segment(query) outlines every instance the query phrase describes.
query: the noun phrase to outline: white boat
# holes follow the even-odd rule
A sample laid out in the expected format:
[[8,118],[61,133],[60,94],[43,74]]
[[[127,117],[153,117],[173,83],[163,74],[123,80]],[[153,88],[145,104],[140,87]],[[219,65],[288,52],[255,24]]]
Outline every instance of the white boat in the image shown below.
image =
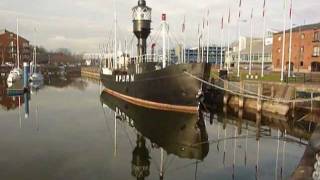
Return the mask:
[[30,81],[36,84],[37,83],[38,84],[39,83],[43,83],[44,78],[42,74],[40,73],[34,72],[36,73],[33,73],[30,77]]
[[7,83],[8,87],[11,87],[15,82],[20,80],[22,76],[22,71],[19,67],[20,58],[19,47],[19,34],[18,19],[17,20],[17,59],[18,63],[17,67],[10,71],[10,72],[7,78]]
[[15,69],[11,70],[7,78],[7,83],[8,87],[11,87],[15,82],[20,80],[22,76],[22,70],[18,68],[13,68]]
[[30,90],[31,94],[33,94],[43,87],[44,83],[44,81],[33,81],[35,82],[31,82],[30,85]]
[[34,85],[39,86],[37,85],[41,86],[43,84],[44,78],[42,74],[40,73],[42,72],[37,72],[37,46],[35,46],[33,52],[33,63],[34,67],[33,68],[32,67],[33,71],[30,77],[30,83],[31,81]]

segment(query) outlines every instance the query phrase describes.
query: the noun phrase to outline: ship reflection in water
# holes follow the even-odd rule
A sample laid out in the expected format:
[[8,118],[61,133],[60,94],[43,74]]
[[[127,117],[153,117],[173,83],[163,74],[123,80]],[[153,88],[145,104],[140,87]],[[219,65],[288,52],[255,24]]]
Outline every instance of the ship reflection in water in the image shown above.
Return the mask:
[[[273,114],[247,112],[237,109],[232,111],[225,107],[218,113],[200,111],[197,115],[160,111],[141,107],[127,103],[110,95],[106,92],[102,92],[100,98],[105,109],[110,112],[114,112],[115,120],[115,129],[118,121],[123,122],[127,125],[135,129],[137,135],[136,146],[132,154],[132,175],[138,179],[143,179],[149,175],[150,157],[150,149],[147,148],[147,141],[150,141],[151,150],[160,149],[159,177],[162,179],[167,175],[165,171],[169,167],[163,167],[163,149],[169,157],[172,154],[181,158],[187,158],[196,161],[189,164],[194,166],[194,178],[197,179],[198,175],[198,164],[206,164],[203,166],[209,166],[224,168],[222,172],[212,172],[212,177],[219,179],[288,179],[295,169],[310,138],[315,125],[312,121],[298,121],[282,116],[277,116]],[[114,153],[117,153],[117,143],[115,138]],[[208,156],[209,144],[212,148]],[[209,140],[207,129],[211,136]],[[295,156],[298,151],[301,155]],[[295,115],[299,117],[303,115]],[[117,137],[116,133],[113,137]]]
[[115,123],[118,121],[126,122],[128,126],[135,128],[137,138],[135,147],[132,153],[132,175],[138,179],[143,179],[149,175],[150,157],[146,139],[149,139],[151,149],[160,149],[160,165],[159,174],[161,180],[165,177],[164,158],[163,150],[168,155],[172,154],[181,158],[193,159],[202,161],[207,155],[209,151],[208,137],[203,119],[194,114],[190,114],[170,112],[160,111],[141,107],[127,103],[112,96],[105,92],[102,92],[101,97],[101,101],[104,106],[115,112]]
[[[290,115],[290,118],[271,114],[251,112],[247,110],[223,108],[217,112],[207,112],[201,111],[197,114],[190,114],[160,111],[141,107],[127,103],[105,93],[101,84],[75,76],[65,76],[63,77],[45,77],[44,87],[38,90],[33,90],[28,96],[14,97],[7,96],[5,81],[0,81],[0,153],[4,156],[0,156],[0,179],[60,179],[99,179],[199,179],[204,180],[219,179],[289,179],[301,160],[315,126],[314,122],[318,121],[319,115],[298,113]],[[28,118],[23,118],[24,111],[29,114]]]

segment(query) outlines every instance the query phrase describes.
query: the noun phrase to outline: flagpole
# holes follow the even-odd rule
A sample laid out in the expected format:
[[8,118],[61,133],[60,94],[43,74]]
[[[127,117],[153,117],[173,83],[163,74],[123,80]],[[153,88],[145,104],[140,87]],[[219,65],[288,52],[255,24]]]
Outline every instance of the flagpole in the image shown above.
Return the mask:
[[292,9],[292,4],[293,0],[289,0],[291,1],[290,8],[290,33],[289,48],[289,57],[288,72],[288,77],[291,77],[291,68],[292,52],[292,32],[293,24]]
[[185,24],[185,17],[184,15],[183,29],[183,39],[184,37],[183,44],[183,63],[186,63],[186,39]]
[[220,47],[220,52],[221,50],[220,55],[220,70],[224,69],[223,68],[223,17],[222,15],[221,26],[221,34],[220,38],[221,36]]
[[237,77],[240,77],[240,64],[241,56],[240,58],[241,52],[240,46],[241,47],[240,37],[241,31],[240,33],[241,29],[240,31],[240,26],[241,10],[241,5],[242,1],[240,0],[239,5],[239,10],[238,25],[238,42],[239,40],[238,45],[238,55],[237,70]]
[[261,73],[261,77],[264,77],[264,70],[265,54],[265,37],[266,21],[265,12],[266,0],[264,0],[263,11],[263,38],[262,53],[262,60]]
[[116,69],[118,69],[117,53],[117,15],[116,6],[115,2],[116,3],[114,0],[114,51],[113,56],[114,56],[113,61],[115,70]]
[[[203,37],[200,39],[202,40],[201,43],[201,52],[202,50],[201,58],[201,62],[204,62],[204,44]],[[203,36],[204,32],[204,17],[203,19],[202,33]]]
[[209,63],[209,41],[210,35],[210,31],[209,27],[210,29],[209,22],[209,11],[208,9],[207,18],[207,51],[206,56],[207,54],[207,58],[206,62]]
[[227,49],[228,47],[227,52],[227,56],[228,60],[227,67],[227,71],[229,71],[230,61],[230,17],[231,19],[230,15],[231,11],[230,13],[230,7],[229,9],[228,20],[227,35]]
[[183,34],[184,38],[183,51],[183,63],[186,63],[186,34],[184,31],[184,36]]
[[169,24],[167,24],[167,33],[166,31],[167,35],[167,49],[168,63],[169,65],[171,63],[171,59],[170,44],[170,38],[169,27],[170,29]]
[[249,58],[249,75],[253,74],[252,73],[252,50],[253,34],[253,9],[252,7],[250,22],[250,43]]
[[284,69],[285,53],[285,43],[286,31],[285,33],[286,29],[286,10],[287,2],[288,1],[284,0],[284,4],[283,17],[283,30],[282,45],[282,60],[281,64],[282,62],[281,67],[281,82],[283,82],[284,78]]
[[197,62],[201,62],[200,55],[200,49],[201,41],[200,43],[201,38],[200,31],[200,24],[198,24],[198,51],[197,58]]
[[165,68],[166,66],[166,39],[167,31],[166,33],[167,29],[166,18],[165,16],[167,15],[163,14],[162,17],[162,39],[163,43],[162,46],[163,44],[162,51],[162,67]]

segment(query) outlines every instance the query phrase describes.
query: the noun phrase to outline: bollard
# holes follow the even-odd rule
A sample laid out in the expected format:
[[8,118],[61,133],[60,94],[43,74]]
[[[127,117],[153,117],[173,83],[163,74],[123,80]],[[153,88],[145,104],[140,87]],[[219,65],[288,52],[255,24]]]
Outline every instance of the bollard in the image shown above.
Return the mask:
[[272,84],[271,89],[271,95],[270,95],[273,99],[275,96],[275,88]]
[[[296,104],[295,100],[292,104],[292,116],[294,119],[295,116]],[[295,96],[294,94],[294,100],[298,99],[297,98],[297,89],[295,88],[294,92]]]
[[25,62],[23,64],[24,69],[23,74],[23,81],[24,79],[23,84],[24,88],[28,88],[29,76],[29,69],[30,71],[29,64]]

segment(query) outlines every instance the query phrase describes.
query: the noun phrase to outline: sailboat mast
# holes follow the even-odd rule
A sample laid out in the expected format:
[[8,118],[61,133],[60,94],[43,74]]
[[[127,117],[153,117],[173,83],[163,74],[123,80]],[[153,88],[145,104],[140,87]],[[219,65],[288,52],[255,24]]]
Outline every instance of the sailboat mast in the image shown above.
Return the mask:
[[17,61],[18,65],[17,63],[18,69],[20,66],[20,59],[19,44],[19,19],[17,18],[16,24],[17,22],[16,26],[17,30]]
[[35,51],[34,49],[35,53],[34,58],[35,56],[34,65],[34,71],[36,74],[37,70],[37,46],[35,46]]

